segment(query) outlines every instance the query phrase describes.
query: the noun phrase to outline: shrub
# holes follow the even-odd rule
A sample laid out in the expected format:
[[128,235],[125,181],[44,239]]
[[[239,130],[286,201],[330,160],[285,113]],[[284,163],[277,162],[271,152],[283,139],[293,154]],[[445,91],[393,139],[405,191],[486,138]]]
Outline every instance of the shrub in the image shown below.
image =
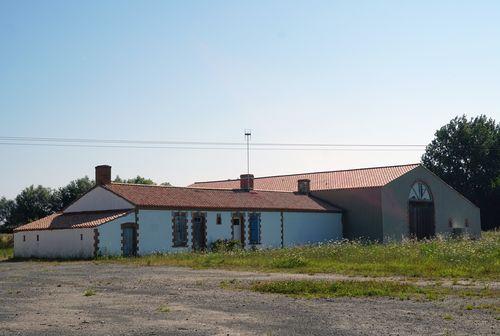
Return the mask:
[[241,243],[241,242],[237,240],[219,239],[210,244],[210,250],[213,252],[230,252],[241,249],[242,248]]
[[13,235],[9,234],[0,234],[0,249],[5,249],[13,247]]

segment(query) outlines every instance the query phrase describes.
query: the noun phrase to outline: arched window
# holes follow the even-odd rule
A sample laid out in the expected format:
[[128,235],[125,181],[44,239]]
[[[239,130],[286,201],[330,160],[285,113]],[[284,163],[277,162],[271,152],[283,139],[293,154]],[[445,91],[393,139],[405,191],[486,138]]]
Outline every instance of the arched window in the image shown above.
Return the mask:
[[409,200],[412,201],[425,201],[430,202],[432,201],[432,197],[429,189],[425,183],[418,181],[413,184],[413,185],[410,190],[409,196]]

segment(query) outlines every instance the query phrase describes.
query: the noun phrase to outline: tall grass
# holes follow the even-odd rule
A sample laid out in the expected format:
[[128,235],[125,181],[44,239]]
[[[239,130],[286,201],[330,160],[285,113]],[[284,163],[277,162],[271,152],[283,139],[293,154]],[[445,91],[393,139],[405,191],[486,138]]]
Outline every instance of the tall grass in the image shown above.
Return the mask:
[[500,275],[500,232],[485,232],[481,240],[461,239],[435,239],[427,241],[415,241],[411,240],[398,243],[381,244],[346,241],[319,245],[270,250],[250,251],[243,250],[231,252],[158,254],[134,258],[101,258],[99,262],[117,262],[151,266],[160,265],[185,266],[196,268],[213,268],[304,273],[339,273],[353,275],[382,276],[396,275],[414,277],[437,278],[453,278],[498,279]]
[[13,254],[13,235],[11,234],[0,234],[0,260],[2,260],[12,258]]

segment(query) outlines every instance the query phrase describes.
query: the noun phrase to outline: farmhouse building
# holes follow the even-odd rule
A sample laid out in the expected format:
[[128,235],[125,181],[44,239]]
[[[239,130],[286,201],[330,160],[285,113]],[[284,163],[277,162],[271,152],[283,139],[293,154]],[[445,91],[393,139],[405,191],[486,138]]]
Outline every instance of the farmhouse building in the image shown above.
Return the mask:
[[238,179],[195,183],[188,187],[172,187],[111,183],[111,166],[96,166],[96,186],[63,211],[17,228],[14,233],[14,253],[16,257],[89,258],[98,255],[142,255],[160,252],[199,251],[205,250],[216,240],[237,240],[245,248],[276,248],[339,240],[344,238],[382,241],[399,240],[406,237],[429,238],[437,234],[448,235],[465,233],[473,237],[480,237],[480,213],[477,207],[422,165],[407,165],[254,178],[253,175],[243,175]]
[[[256,190],[279,191],[294,192],[300,183],[309,184],[310,195],[338,206],[343,209],[343,236],[348,239],[366,239],[379,241],[400,240],[405,237],[430,238],[437,234],[448,235],[465,233],[473,237],[480,237],[480,209],[421,164],[405,165],[299,174],[274,176],[255,178],[253,182]],[[189,186],[195,188],[207,188],[228,189],[235,188],[239,182],[238,180],[223,180],[221,181],[199,182]]]
[[61,213],[52,215],[17,228],[14,233],[14,253],[16,257],[87,258],[97,255],[132,255],[195,250],[206,250],[210,243],[219,239],[236,240],[244,247],[275,248],[342,239],[341,210],[328,202],[316,198],[305,192],[252,191],[250,176],[241,180],[241,185],[231,190],[172,187],[111,183],[111,166],[97,166],[96,171],[96,186]]

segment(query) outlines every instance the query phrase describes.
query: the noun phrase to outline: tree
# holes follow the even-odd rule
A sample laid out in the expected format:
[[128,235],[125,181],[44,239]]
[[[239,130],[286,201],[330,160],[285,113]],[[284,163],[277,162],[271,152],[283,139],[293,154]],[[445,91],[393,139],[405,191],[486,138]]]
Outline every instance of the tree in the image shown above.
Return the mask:
[[44,187],[40,185],[36,187],[32,185],[24,190],[15,198],[15,205],[6,221],[6,225],[11,228],[14,228],[20,225],[25,224],[49,215],[58,210],[58,201],[52,189]]
[[122,179],[117,175],[113,182],[120,183],[140,184],[151,185],[156,185],[156,184],[153,180],[139,176],[139,175],[134,178],[128,179]]
[[172,185],[172,184],[168,182],[164,182],[159,185],[164,186],[171,187]]
[[0,198],[0,232],[6,229],[8,229],[7,220],[10,216],[15,206],[15,202],[12,200],[6,199],[5,197],[1,197],[3,198]]
[[429,169],[469,199],[481,209],[481,220],[483,229],[491,229],[500,226],[500,217],[496,214],[500,201],[500,124],[482,115],[468,120],[466,116],[456,117],[447,124],[435,132],[435,139],[426,147],[426,151],[422,158],[422,163]]
[[85,177],[78,179],[72,181],[67,185],[58,189],[55,193],[55,197],[57,201],[56,211],[62,210],[75,201],[91,189],[94,185],[94,181],[89,178],[90,177],[85,176]]
[[[49,215],[62,210],[75,201],[87,192],[94,186],[94,182],[89,177],[85,177],[74,180],[65,186],[55,190],[50,188],[46,188],[40,185],[35,188],[33,185],[25,189],[17,196],[15,200],[7,200],[4,196],[0,200],[0,221],[1,231],[10,231],[17,227]],[[131,179],[124,180],[117,176],[114,182],[154,185],[157,184],[150,179],[139,176]]]

